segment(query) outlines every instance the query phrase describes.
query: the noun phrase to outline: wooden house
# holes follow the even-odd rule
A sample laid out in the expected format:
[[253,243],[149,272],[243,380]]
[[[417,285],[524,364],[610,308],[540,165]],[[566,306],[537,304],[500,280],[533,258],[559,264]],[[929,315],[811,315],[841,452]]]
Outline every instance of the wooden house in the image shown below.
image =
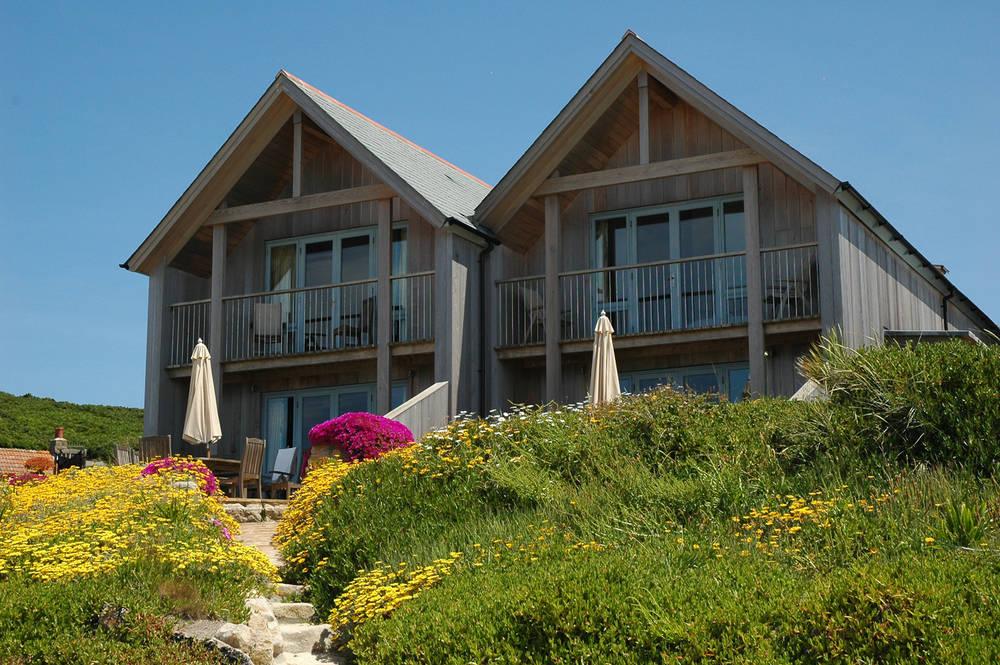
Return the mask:
[[309,426],[348,410],[391,411],[423,429],[461,411],[482,411],[514,403],[571,402],[585,399],[594,321],[605,310],[613,321],[623,389],[637,392],[665,382],[739,399],[748,394],[791,395],[801,384],[794,362],[822,332],[838,328],[849,345],[878,344],[885,329],[997,331],[997,327],[851,185],[832,176],[629,32],[494,188],[284,71],[123,267],[149,276],[145,417],[147,434],[179,434],[186,402],[190,350],[200,336],[213,354],[226,451],[234,451],[246,435],[267,438],[270,458],[283,445],[303,446]]

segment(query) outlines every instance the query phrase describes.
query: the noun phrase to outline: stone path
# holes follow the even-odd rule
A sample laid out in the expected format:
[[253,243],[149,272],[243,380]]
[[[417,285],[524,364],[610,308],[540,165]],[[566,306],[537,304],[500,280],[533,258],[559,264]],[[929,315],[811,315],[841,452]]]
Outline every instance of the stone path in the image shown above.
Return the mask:
[[[300,601],[305,590],[298,585],[277,584],[274,597],[248,599],[247,604],[252,612],[247,624],[234,624],[217,621],[191,621],[181,628],[181,633],[196,639],[212,641],[238,649],[237,654],[248,656],[254,665],[310,665],[318,663],[344,663],[344,658],[329,652],[330,626],[325,623],[312,623],[319,620],[313,605]],[[279,568],[283,563],[272,542],[277,524],[278,511],[259,509],[255,506],[229,505],[226,510],[241,524],[238,540],[261,551]]]
[[272,540],[278,522],[269,520],[260,522],[247,522],[240,524],[240,533],[236,538],[246,544],[256,548],[265,554],[275,566],[280,567],[282,563],[279,553],[273,545]]

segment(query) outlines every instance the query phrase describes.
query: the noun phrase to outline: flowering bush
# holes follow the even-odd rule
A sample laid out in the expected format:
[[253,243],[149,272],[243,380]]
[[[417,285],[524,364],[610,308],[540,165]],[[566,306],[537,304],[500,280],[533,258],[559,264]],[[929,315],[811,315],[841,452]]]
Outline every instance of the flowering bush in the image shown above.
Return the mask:
[[184,479],[194,480],[206,495],[212,496],[218,491],[218,484],[215,475],[201,462],[188,458],[184,459],[169,457],[155,460],[147,465],[141,472],[142,478],[165,473],[173,474]]
[[0,474],[0,482],[5,483],[11,486],[17,486],[44,480],[49,477],[43,473],[31,472],[26,472],[21,474],[16,474],[10,473]]
[[313,446],[331,445],[338,448],[346,461],[371,459],[391,450],[406,447],[413,442],[412,432],[402,423],[373,414],[361,412],[350,412],[315,426],[309,431],[308,438]]
[[54,464],[52,458],[47,455],[39,455],[27,459],[24,463],[24,467],[29,471],[37,473],[44,473],[54,469]]
[[130,565],[154,561],[178,572],[187,570],[217,575],[230,575],[234,579],[276,579],[276,570],[262,553],[230,538],[239,528],[217,499],[178,485],[176,481],[190,478],[191,470],[181,466],[176,470],[165,464],[147,474],[141,467],[131,465],[70,470],[50,477],[47,481],[14,487],[7,499],[0,530],[0,580],[17,573],[40,581],[63,581],[110,573]]

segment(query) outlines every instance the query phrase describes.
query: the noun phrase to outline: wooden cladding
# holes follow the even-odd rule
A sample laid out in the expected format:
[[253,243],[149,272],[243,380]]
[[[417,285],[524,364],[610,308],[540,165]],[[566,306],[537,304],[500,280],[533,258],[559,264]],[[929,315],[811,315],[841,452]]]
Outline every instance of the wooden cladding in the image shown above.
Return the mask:
[[324,208],[347,205],[382,199],[390,199],[396,195],[391,188],[382,184],[374,184],[333,191],[222,209],[214,211],[206,221],[205,225],[215,225]]
[[762,157],[750,149],[739,149],[671,160],[618,168],[548,179],[535,191],[534,196],[543,196],[592,188],[639,182],[660,178],[685,175],[728,168],[752,165],[762,161]]

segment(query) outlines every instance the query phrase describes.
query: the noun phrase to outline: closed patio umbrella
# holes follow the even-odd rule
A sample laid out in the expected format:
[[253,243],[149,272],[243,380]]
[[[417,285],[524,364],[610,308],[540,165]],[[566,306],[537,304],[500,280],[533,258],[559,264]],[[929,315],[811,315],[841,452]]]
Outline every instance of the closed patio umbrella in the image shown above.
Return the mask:
[[189,393],[182,437],[184,441],[197,445],[209,445],[221,439],[222,436],[211,365],[211,357],[207,348],[200,338],[191,354],[192,366]]
[[612,338],[614,330],[610,320],[603,310],[595,327],[595,334],[593,350],[590,386],[589,395],[590,403],[595,406],[608,403],[620,397],[620,387],[617,366]]

